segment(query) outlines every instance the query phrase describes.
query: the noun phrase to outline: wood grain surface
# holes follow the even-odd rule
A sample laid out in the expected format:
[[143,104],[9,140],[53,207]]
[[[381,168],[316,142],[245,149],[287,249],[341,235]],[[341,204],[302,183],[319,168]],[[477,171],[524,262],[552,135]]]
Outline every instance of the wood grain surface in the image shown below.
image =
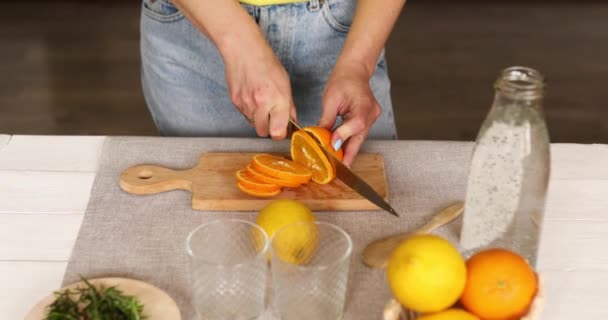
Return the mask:
[[[239,211],[260,210],[273,199],[287,198],[300,200],[313,210],[380,210],[375,205],[363,198],[347,186],[338,180],[326,185],[321,185],[311,182],[297,188],[285,188],[278,196],[267,198],[257,198],[241,192],[236,186],[235,172],[246,167],[256,153],[206,153],[201,156],[199,163],[193,168],[186,170],[174,170],[154,165],[138,165],[125,170],[120,177],[120,185],[122,189],[130,193],[142,195],[151,194],[174,190],[186,190],[192,192],[192,208],[199,210],[222,211],[228,210]],[[360,154],[352,166],[352,170],[359,175],[386,200],[388,193],[384,169],[383,157],[378,154]]]

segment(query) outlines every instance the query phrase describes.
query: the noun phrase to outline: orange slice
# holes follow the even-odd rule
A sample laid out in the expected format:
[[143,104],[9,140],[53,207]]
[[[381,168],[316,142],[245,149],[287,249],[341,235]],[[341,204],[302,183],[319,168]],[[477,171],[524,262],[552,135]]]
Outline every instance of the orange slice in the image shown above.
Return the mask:
[[340,147],[336,152],[333,148],[331,144],[331,138],[332,132],[322,127],[312,126],[302,128],[306,131],[311,134],[328,150],[341,161],[343,158],[343,151]]
[[281,191],[282,190],[278,189],[274,191],[266,191],[248,187],[239,182],[237,182],[237,187],[243,192],[252,196],[261,197],[270,197],[278,195]]
[[279,185],[264,182],[257,179],[249,172],[245,168],[236,172],[235,175],[237,179],[238,183],[239,183],[246,187],[250,189],[254,189],[262,191],[271,192],[278,190],[281,188]]
[[268,176],[255,169],[250,165],[249,164],[246,168],[247,172],[256,179],[263,182],[271,184],[274,184],[283,187],[288,187],[293,188],[298,187],[302,184],[296,182],[285,180],[283,180]]
[[328,184],[335,178],[336,174],[333,167],[321,149],[309,135],[304,132],[298,131],[293,133],[291,140],[291,156],[294,161],[312,170],[312,180],[320,184]]
[[251,164],[253,168],[266,175],[279,179],[301,184],[306,183],[311,179],[312,173],[308,168],[303,166],[300,164],[282,157],[265,154],[258,154],[253,157]]

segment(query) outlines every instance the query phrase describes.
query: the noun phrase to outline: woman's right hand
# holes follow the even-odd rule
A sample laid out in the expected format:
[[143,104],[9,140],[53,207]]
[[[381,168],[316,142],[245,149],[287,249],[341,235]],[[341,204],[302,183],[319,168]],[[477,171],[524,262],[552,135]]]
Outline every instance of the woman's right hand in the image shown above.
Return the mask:
[[225,74],[231,100],[236,107],[250,122],[255,128],[258,135],[264,137],[269,135],[276,140],[285,139],[290,116],[296,118],[295,106],[293,101],[289,77],[286,71],[272,50],[263,38],[247,47],[241,46],[233,52],[224,54]]
[[188,0],[172,0],[192,23],[205,35],[212,40],[222,55],[225,65],[225,74],[231,100],[237,108],[250,122],[255,128],[258,135],[265,137],[269,135],[274,139],[282,139],[286,137],[289,116],[296,117],[295,107],[293,101],[289,76],[268,44],[260,28],[244,9],[238,1]]

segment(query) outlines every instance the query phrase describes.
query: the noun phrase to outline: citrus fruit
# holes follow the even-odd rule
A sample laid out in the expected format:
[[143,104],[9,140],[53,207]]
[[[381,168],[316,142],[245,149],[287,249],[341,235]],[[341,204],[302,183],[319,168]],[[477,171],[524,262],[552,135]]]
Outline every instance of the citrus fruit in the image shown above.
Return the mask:
[[457,309],[453,308],[454,309],[449,309],[435,313],[431,314],[424,315],[416,319],[418,320],[481,320],[478,317],[466,311],[461,309]]
[[262,173],[275,178],[301,184],[306,183],[311,179],[312,172],[307,168],[296,162],[287,159],[283,157],[266,154],[258,154],[253,157],[251,164],[252,167]]
[[273,237],[271,244],[275,257],[286,263],[293,264],[305,264],[309,262],[313,256],[318,245],[318,230],[317,225],[309,221],[302,221],[293,224],[289,224],[277,230]]
[[[310,209],[305,205],[299,201],[288,199],[278,199],[265,206],[259,213],[256,219],[256,223],[265,231],[270,239],[274,236],[277,230],[291,224],[299,222],[314,222],[316,218]],[[305,263],[309,258],[314,250],[318,241],[316,234],[310,227],[304,227],[300,229],[291,229],[286,233],[282,233],[281,239],[273,239],[273,249],[282,260],[291,263]],[[308,226],[307,223],[301,226]]]
[[249,164],[246,168],[247,172],[253,177],[258,180],[263,182],[277,185],[283,187],[290,187],[292,188],[297,187],[301,185],[301,183],[295,182],[294,181],[278,179],[267,175],[257,170],[250,165]]
[[387,269],[387,278],[395,299],[408,308],[422,313],[437,312],[452,306],[459,298],[464,288],[466,280],[466,269],[464,260],[456,248],[448,241],[440,237],[432,235],[414,235],[405,240],[394,251],[389,261]]
[[275,190],[267,191],[269,190],[261,190],[256,188],[252,188],[244,185],[240,182],[237,182],[237,185],[238,189],[247,194],[258,197],[270,197],[278,195],[281,191],[280,188]]
[[257,179],[249,172],[245,168],[236,172],[235,175],[237,179],[238,183],[249,189],[256,189],[261,191],[272,192],[277,191],[275,190],[280,190],[280,186],[275,184],[263,182]]
[[312,180],[317,183],[322,184],[329,184],[336,176],[335,170],[321,149],[315,142],[313,138],[304,132],[300,131],[297,131],[293,133],[291,140],[291,158],[296,162],[312,170]]
[[511,251],[503,249],[488,249],[475,254],[466,262],[468,278],[461,300],[464,307],[481,318],[491,320],[518,319],[525,314],[537,291],[537,278],[535,272],[522,257]]
[[331,138],[332,132],[322,127],[314,126],[308,126],[303,128],[304,130],[313,135],[314,138],[316,139],[328,150],[337,158],[342,161],[343,157],[343,151],[341,147],[337,151],[333,149],[331,142]]

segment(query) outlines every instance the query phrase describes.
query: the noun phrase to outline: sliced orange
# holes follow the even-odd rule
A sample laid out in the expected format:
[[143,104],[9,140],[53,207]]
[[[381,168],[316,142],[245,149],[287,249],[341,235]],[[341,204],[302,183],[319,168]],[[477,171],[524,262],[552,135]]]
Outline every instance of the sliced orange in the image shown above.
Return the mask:
[[306,131],[311,134],[328,150],[341,161],[343,158],[343,151],[340,147],[336,152],[333,148],[331,142],[331,138],[332,132],[322,127],[312,126],[308,126],[303,128]]
[[237,179],[238,183],[239,183],[248,188],[252,189],[256,189],[262,191],[272,192],[280,189],[281,187],[278,185],[261,181],[255,178],[250,172],[245,169],[243,169],[236,172],[235,175]]
[[275,178],[301,184],[306,183],[311,179],[312,173],[308,168],[298,163],[279,156],[277,156],[266,154],[259,154],[254,156],[251,163],[252,167],[262,173]]
[[247,165],[246,169],[248,172],[250,174],[256,179],[263,182],[277,185],[283,187],[288,187],[293,188],[298,187],[302,184],[300,183],[287,180],[278,179],[267,175],[259,171],[252,167],[252,165]]
[[297,131],[293,133],[291,140],[291,156],[294,161],[312,170],[312,180],[320,184],[329,184],[336,176],[335,170],[319,146],[315,142],[311,136],[301,131]]
[[243,192],[250,195],[258,197],[270,197],[278,195],[281,191],[282,190],[278,189],[274,191],[266,191],[248,187],[239,182],[237,182],[237,187]]

